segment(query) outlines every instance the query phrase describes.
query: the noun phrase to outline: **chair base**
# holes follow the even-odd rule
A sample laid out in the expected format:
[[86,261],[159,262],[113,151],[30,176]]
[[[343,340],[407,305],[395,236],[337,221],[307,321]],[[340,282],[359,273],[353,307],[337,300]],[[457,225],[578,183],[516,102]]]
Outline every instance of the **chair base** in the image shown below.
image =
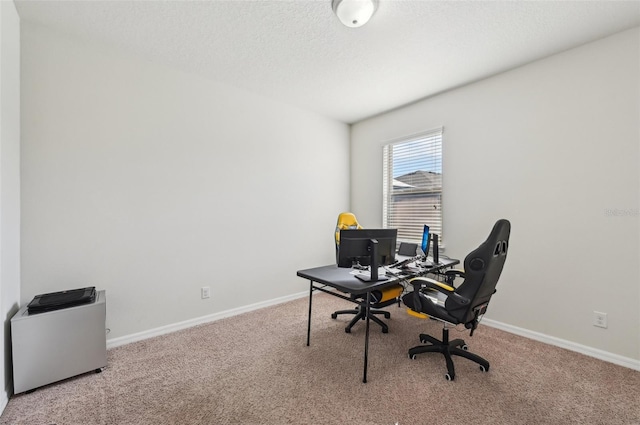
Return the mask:
[[[365,320],[365,307],[360,306],[356,309],[344,310],[340,310],[331,314],[332,319],[336,319],[338,315],[345,314],[354,314],[355,316],[345,328],[345,333],[350,333],[353,326],[360,320]],[[388,333],[388,326],[381,320],[374,315],[384,315],[385,319],[390,319],[390,313],[382,310],[377,310],[370,308],[369,315],[370,313],[370,320],[376,323],[381,326],[383,333]]]
[[423,345],[414,347],[409,350],[409,358],[414,359],[417,354],[432,352],[438,352],[443,354],[445,358],[448,372],[444,377],[448,380],[455,380],[455,370],[452,356],[456,355],[471,360],[480,365],[480,370],[487,372],[490,366],[488,361],[478,355],[468,352],[466,343],[461,339],[456,339],[449,342],[449,329],[445,327],[443,330],[443,339],[439,340],[427,334],[420,334],[420,340],[423,344],[429,342],[431,345]]

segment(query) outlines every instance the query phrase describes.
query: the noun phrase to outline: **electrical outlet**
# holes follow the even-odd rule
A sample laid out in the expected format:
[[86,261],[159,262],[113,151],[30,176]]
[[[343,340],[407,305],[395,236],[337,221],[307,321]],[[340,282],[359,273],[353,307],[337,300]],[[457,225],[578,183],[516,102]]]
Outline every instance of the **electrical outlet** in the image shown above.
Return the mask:
[[210,298],[210,287],[206,286],[208,287],[201,287],[201,297],[202,299],[206,299]]
[[606,328],[607,328],[607,313],[599,312],[594,310],[593,315],[593,325],[597,327]]

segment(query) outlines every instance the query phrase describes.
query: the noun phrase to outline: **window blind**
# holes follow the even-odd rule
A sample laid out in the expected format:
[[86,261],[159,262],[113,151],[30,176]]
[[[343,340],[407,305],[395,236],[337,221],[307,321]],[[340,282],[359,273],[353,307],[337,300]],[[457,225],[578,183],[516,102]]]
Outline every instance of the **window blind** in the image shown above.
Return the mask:
[[398,228],[398,241],[415,242],[420,242],[422,237],[423,225],[429,225],[431,233],[437,233],[442,240],[442,141],[443,128],[439,128],[394,141],[384,146],[383,151],[383,227],[388,228]]

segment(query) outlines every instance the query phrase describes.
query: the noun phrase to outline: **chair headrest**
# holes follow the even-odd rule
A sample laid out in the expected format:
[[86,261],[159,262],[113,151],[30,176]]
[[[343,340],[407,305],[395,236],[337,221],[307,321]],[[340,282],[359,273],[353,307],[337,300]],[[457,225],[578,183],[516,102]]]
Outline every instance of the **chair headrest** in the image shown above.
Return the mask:
[[362,229],[362,226],[360,226],[354,214],[350,212],[344,212],[339,214],[336,228],[335,233],[335,241],[338,246],[340,242],[340,230],[347,229]]
[[341,229],[358,228],[363,228],[359,224],[354,214],[350,212],[344,212],[339,214],[337,222],[337,227]]

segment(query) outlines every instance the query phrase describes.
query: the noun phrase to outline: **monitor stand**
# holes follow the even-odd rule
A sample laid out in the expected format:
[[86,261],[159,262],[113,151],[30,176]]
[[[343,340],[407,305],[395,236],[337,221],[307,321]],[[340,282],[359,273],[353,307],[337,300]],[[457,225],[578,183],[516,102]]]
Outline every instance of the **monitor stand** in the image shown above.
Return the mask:
[[384,276],[379,276],[375,279],[369,275],[359,274],[355,275],[355,277],[364,282],[376,282],[385,281],[389,279],[388,277]]
[[432,254],[434,266],[439,264],[439,246],[438,239],[439,239],[437,234],[433,234],[433,256]]
[[370,274],[368,275],[357,274],[356,277],[360,280],[366,282],[375,282],[388,280],[387,276],[378,276],[378,241],[375,239],[370,239],[369,242],[370,264]]

